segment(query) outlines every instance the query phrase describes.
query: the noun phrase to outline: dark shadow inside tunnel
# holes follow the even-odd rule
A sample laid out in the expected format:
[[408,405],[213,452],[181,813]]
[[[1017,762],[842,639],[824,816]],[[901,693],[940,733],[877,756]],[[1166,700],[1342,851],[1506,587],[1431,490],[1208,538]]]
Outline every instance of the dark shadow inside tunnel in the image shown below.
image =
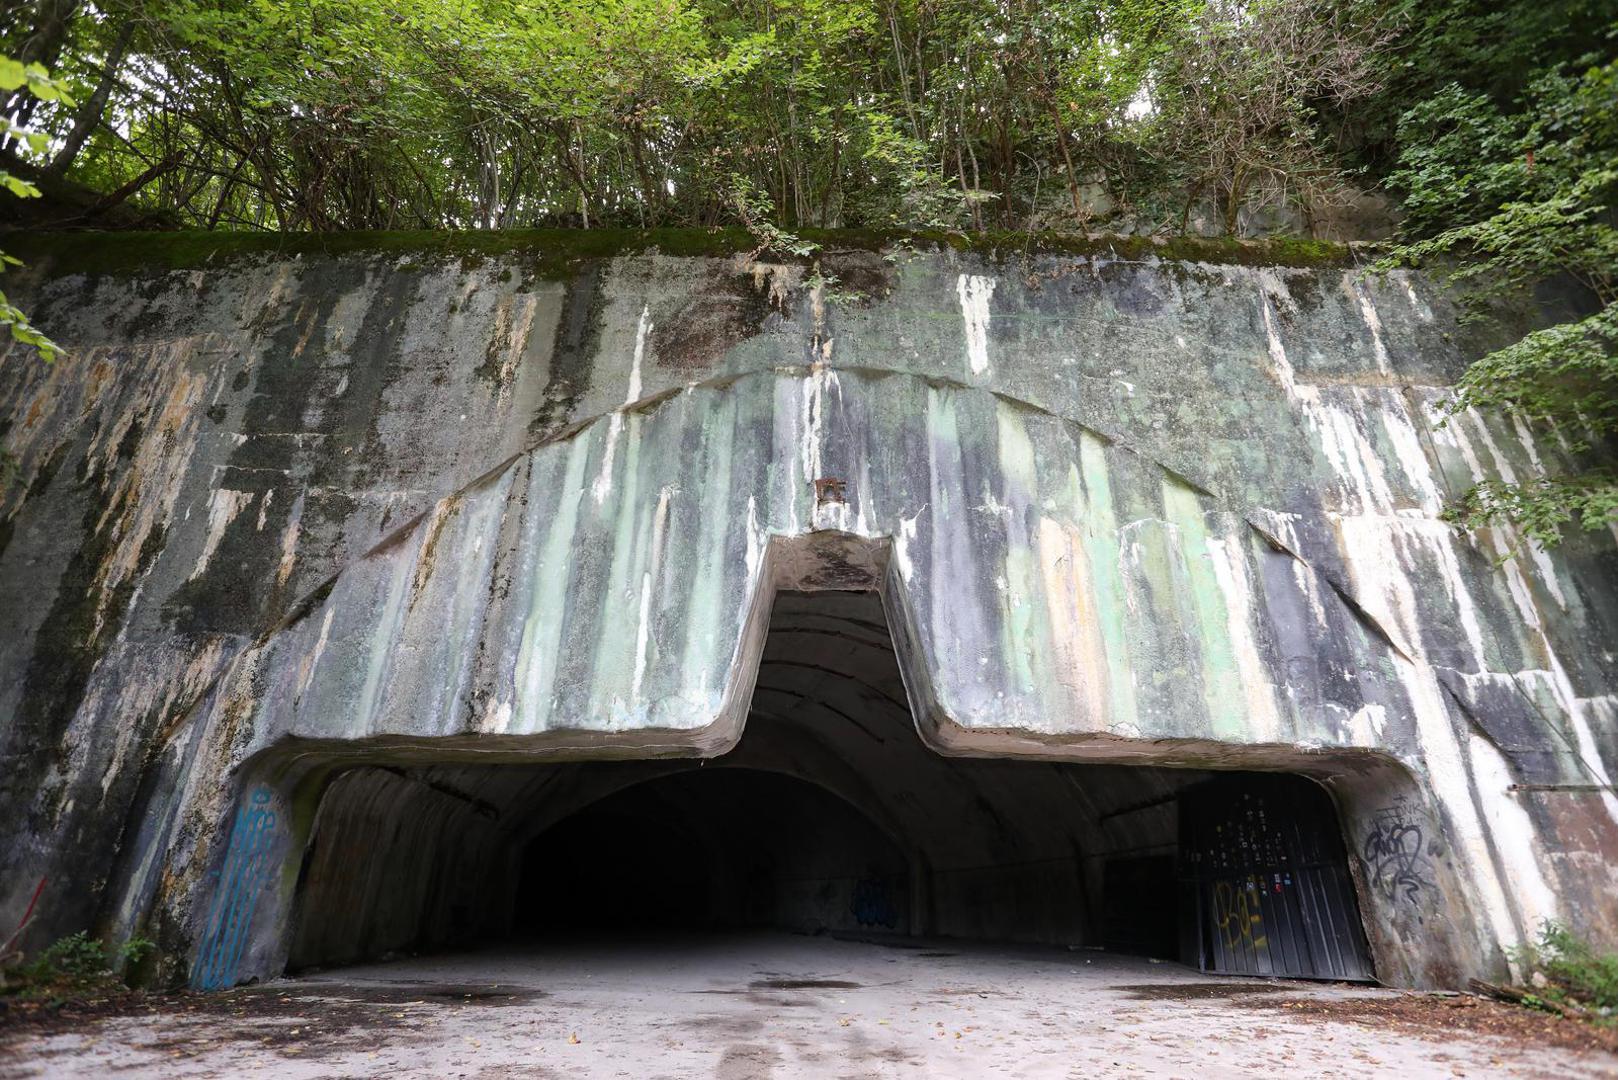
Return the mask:
[[318,809],[297,892],[289,968],[326,966],[382,956],[524,938],[768,927],[807,933],[906,935],[1101,947],[1184,962],[1212,971],[1367,979],[1372,972],[1336,813],[1326,790],[1305,777],[1148,766],[946,757],[927,748],[917,735],[880,599],[866,592],[779,593],[745,730],[738,746],[716,760],[589,761],[563,764],[372,764],[349,768],[330,782]]
[[643,782],[601,799],[535,837],[522,851],[512,919],[513,932],[541,938],[575,931],[694,930],[781,927],[804,931],[907,928],[908,864],[901,850],[857,811],[823,789],[794,777],[742,769],[710,767]]

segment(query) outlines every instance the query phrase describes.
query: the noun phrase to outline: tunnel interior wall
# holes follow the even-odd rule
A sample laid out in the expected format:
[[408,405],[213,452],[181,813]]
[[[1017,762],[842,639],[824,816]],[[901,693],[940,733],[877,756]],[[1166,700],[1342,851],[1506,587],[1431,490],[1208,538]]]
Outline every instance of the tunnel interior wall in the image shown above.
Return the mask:
[[511,913],[488,899],[508,893],[509,854],[484,809],[464,797],[428,786],[403,771],[372,768],[351,769],[338,776],[324,795],[304,859],[287,967],[295,969],[382,957],[400,951],[435,950],[468,945],[507,932]]
[[[1171,813],[1158,829],[1132,832],[1136,841],[1079,851],[1072,834],[1097,825],[1082,820],[1086,805],[1074,797],[1038,809],[1055,815],[1037,842],[1024,835],[1020,854],[979,855],[937,868],[917,836],[890,838],[871,820],[818,784],[780,773],[728,766],[650,770],[627,763],[604,767],[607,793],[582,806],[561,791],[552,805],[516,802],[495,813],[513,820],[509,829],[453,803],[440,774],[358,768],[345,773],[325,794],[299,883],[288,968],[296,970],[505,941],[765,929],[814,934],[893,935],[1118,948],[1177,959],[1174,906],[1155,905],[1143,882],[1127,887],[1114,902],[1156,910],[1162,921],[1145,938],[1115,937],[1103,916],[1102,890],[1107,869],[1144,856],[1174,860],[1173,797],[1158,796]],[[955,814],[952,831],[961,836],[992,836],[998,819],[1027,811],[1018,787],[1003,787]],[[1141,769],[1066,767],[1078,771],[1064,782],[1131,789]],[[535,773],[519,765],[461,770],[456,779],[503,786],[488,770]],[[515,822],[532,815],[555,822],[535,836]],[[590,766],[543,766],[552,776]],[[1179,782],[1193,784],[1202,774],[1187,770]]]
[[[0,436],[19,469],[0,503],[0,709],[0,919],[15,926],[40,880],[47,890],[27,946],[84,927],[160,938],[175,978],[202,956],[224,981],[265,976],[283,959],[308,812],[297,755],[412,744],[423,755],[713,757],[741,734],[780,542],[841,534],[852,561],[820,560],[821,586],[864,573],[859,545],[887,545],[910,705],[928,745],[947,754],[1316,771],[1358,755],[1383,764],[1334,777],[1377,948],[1399,959],[1385,977],[1425,985],[1504,971],[1506,952],[1551,914],[1617,946],[1618,698],[1606,646],[1618,633],[1614,544],[1582,532],[1549,552],[1502,531],[1462,534],[1438,518],[1446,498],[1479,480],[1537,476],[1563,467],[1562,451],[1522,423],[1468,413],[1439,425],[1436,411],[1467,360],[1499,341],[1458,320],[1456,298],[1420,275],[1363,276],[1351,254],[1264,247],[1161,249],[1126,242],[1044,250],[832,242],[819,273],[712,239],[558,235],[444,239],[28,238],[30,274],[7,289],[69,352],[49,367],[8,352],[0,366]],[[941,860],[939,892],[971,890],[969,865]],[[764,712],[777,715],[796,688],[783,676]],[[251,901],[223,894],[243,881],[261,891]]]

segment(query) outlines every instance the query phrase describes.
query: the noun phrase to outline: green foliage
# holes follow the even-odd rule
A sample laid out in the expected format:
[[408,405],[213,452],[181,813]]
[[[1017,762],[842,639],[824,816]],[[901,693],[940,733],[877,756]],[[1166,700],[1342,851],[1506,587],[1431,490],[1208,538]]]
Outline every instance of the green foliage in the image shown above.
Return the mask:
[[1597,313],[1579,321],[1560,324],[1538,330],[1474,363],[1458,382],[1455,395],[1445,406],[1451,414],[1469,408],[1515,411],[1530,417],[1559,418],[1566,421],[1556,432],[1568,449],[1579,453],[1593,448],[1618,431],[1618,303],[1611,303]]
[[743,225],[759,244],[752,255],[770,252],[779,255],[803,258],[812,255],[818,246],[774,224],[776,209],[768,194],[760,190],[745,176],[732,175],[730,186],[731,202]]
[[1537,330],[1474,363],[1464,375],[1446,409],[1452,414],[1469,408],[1510,413],[1552,435],[1567,449],[1571,463],[1559,472],[1514,482],[1484,482],[1464,493],[1448,510],[1448,519],[1466,527],[1511,526],[1536,543],[1554,543],[1570,521],[1595,530],[1618,520],[1618,492],[1609,461],[1618,426],[1618,103],[1618,57],[1612,56],[1615,30],[1605,59],[1595,55],[1553,65],[1526,79],[1520,96],[1504,104],[1487,92],[1449,84],[1406,111],[1399,124],[1403,151],[1389,181],[1404,193],[1406,240],[1378,266],[1431,266],[1468,285],[1479,313],[1502,299],[1525,295],[1540,283],[1564,283],[1595,310],[1585,317]]
[[[73,104],[64,86],[51,78],[47,70],[39,63],[26,64],[0,55],[0,90],[29,96],[36,100]],[[0,290],[0,326],[8,329],[12,340],[33,349],[46,361],[54,360],[62,352],[59,347],[31,323],[25,313],[9,302],[4,292]],[[0,115],[0,143],[10,141],[35,154],[42,154],[49,143],[46,133],[29,130],[9,116]],[[40,195],[38,187],[0,166],[0,188],[19,198],[32,198]],[[0,250],[0,273],[9,267],[21,265],[20,261]]]
[[1319,106],[1327,102],[1340,109],[1373,95],[1381,84],[1372,58],[1395,37],[1396,21],[1374,0],[1260,0],[1242,4],[1211,3],[1170,29],[1170,49],[1158,70],[1167,76],[1156,91],[1161,105],[1154,121],[1162,147],[1173,155],[1164,168],[1190,196],[1215,195],[1228,233],[1238,233],[1240,211],[1298,201],[1317,211],[1346,199],[1346,174],[1319,131]]
[[[1321,0],[1057,0],[778,0],[766,6],[735,0],[469,0],[115,0],[76,8],[66,23],[34,26],[25,12],[0,23],[0,48],[46,50],[83,106],[44,102],[31,120],[51,137],[51,171],[182,225],[286,230],[578,226],[708,226],[740,220],[732,176],[769,198],[775,226],[1083,231],[1102,212],[1148,226],[1175,227],[1187,173],[1226,178],[1241,154],[1202,155],[1184,141],[1188,128],[1226,136],[1241,130],[1240,110],[1263,105],[1267,118],[1244,144],[1263,160],[1252,176],[1217,182],[1224,212],[1247,197],[1299,206],[1337,189],[1330,144],[1309,99],[1349,100],[1348,82],[1364,90],[1366,28],[1384,25],[1373,0],[1334,5]],[[1243,75],[1239,92],[1223,94],[1213,112],[1185,106],[1207,86],[1204,58]],[[1243,45],[1249,18],[1272,31],[1261,43]]]
[[91,938],[86,932],[81,931],[56,941],[42,952],[37,962],[37,968],[42,974],[71,980],[98,978],[107,972],[108,964],[106,949],[100,941]]
[[35,99],[43,101],[60,101],[72,105],[72,100],[63,86],[51,78],[48,70],[40,63],[25,63],[9,57],[0,56],[0,91],[16,91],[24,89]]
[[55,941],[32,960],[5,972],[5,979],[0,981],[0,991],[32,999],[64,1000],[93,994],[115,992],[125,987],[119,973],[138,963],[155,950],[155,943],[137,935],[115,949],[81,931]]
[[1513,960],[1524,969],[1530,982],[1547,1001],[1577,1006],[1594,1014],[1597,1021],[1618,1026],[1618,954],[1600,953],[1564,925],[1550,919],[1541,923],[1538,941],[1513,951]]
[[1487,480],[1474,485],[1444,509],[1444,519],[1467,529],[1508,526],[1516,528],[1527,540],[1547,546],[1562,540],[1562,527],[1577,519],[1587,531],[1618,524],[1618,477],[1608,468],[1587,471],[1571,479],[1540,477],[1514,483]]

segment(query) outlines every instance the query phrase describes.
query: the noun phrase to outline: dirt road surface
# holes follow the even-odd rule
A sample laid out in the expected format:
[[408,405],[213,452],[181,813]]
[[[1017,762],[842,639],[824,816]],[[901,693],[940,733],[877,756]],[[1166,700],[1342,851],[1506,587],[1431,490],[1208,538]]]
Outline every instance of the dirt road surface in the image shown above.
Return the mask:
[[943,942],[887,944],[774,934],[518,946],[343,969],[220,994],[151,997],[94,1015],[41,1014],[0,1029],[0,1077],[275,1077],[279,1080],[334,1077],[573,1078],[780,1080],[799,1078],[1360,1077],[1618,1077],[1618,1059],[1570,1022],[1464,996],[1423,995],[1342,985],[1211,977],[1181,966],[1095,952]]

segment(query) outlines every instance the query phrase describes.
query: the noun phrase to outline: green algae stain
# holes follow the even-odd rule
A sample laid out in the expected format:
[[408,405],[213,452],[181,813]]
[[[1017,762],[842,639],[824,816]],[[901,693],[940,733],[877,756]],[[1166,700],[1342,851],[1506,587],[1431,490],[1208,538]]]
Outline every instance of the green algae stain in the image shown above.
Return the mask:
[[[736,454],[735,441],[738,396],[729,393],[720,395],[714,407],[704,412],[702,423],[701,456],[696,463],[696,474],[706,478],[697,495],[700,499],[700,537],[695,551],[700,552],[697,570],[691,577],[686,620],[686,638],[682,669],[687,679],[701,671],[704,681],[718,649],[719,629],[735,626],[735,611],[725,610],[727,573],[732,547],[727,538],[737,529],[750,528],[746,513],[738,514],[732,504],[732,465]],[[751,587],[764,588],[764,582],[748,582]]]
[[599,480],[605,485],[620,482],[610,469],[612,440],[622,442],[623,464],[615,470],[621,475],[622,496],[599,498],[602,511],[612,514],[612,558],[601,597],[609,609],[602,618],[590,688],[589,716],[597,718],[610,717],[611,730],[628,721],[637,704],[630,695],[641,616],[641,573],[650,572],[644,569],[652,524],[651,515],[640,499],[642,414],[630,413],[621,428],[609,427],[607,456]]
[[1050,658],[1047,646],[1052,634],[1043,603],[1038,564],[1027,529],[1029,505],[1038,495],[1038,479],[1033,445],[1022,419],[1012,407],[1002,402],[996,407],[997,449],[1001,476],[1004,482],[1003,505],[996,509],[1004,517],[1006,549],[1003,565],[1004,583],[1001,599],[1003,615],[1001,626],[1002,649],[1009,663],[1008,675],[1019,692],[1032,695],[1049,674]]
[[540,498],[542,477],[537,469],[529,486],[530,512],[535,522],[543,521],[549,526],[533,577],[523,584],[528,589],[529,609],[524,625],[515,678],[516,713],[519,719],[512,725],[525,733],[540,730],[541,722],[548,720],[561,646],[572,553],[578,528],[579,505],[585,494],[585,471],[593,438],[583,433],[569,441],[563,481],[553,500]]
[[1134,729],[1138,724],[1138,708],[1126,626],[1127,604],[1121,572],[1121,547],[1104,443],[1088,433],[1080,433],[1078,466],[1070,465],[1071,481],[1083,483],[1084,530],[1092,571],[1097,613],[1106,654],[1111,729]]
[[1229,622],[1225,596],[1214,571],[1208,549],[1209,539],[1200,499],[1192,490],[1169,479],[1163,483],[1163,500],[1166,517],[1177,527],[1181,538],[1192,601],[1195,608],[1202,663],[1205,702],[1213,734],[1221,738],[1241,738],[1248,727],[1243,686],[1229,634]]

